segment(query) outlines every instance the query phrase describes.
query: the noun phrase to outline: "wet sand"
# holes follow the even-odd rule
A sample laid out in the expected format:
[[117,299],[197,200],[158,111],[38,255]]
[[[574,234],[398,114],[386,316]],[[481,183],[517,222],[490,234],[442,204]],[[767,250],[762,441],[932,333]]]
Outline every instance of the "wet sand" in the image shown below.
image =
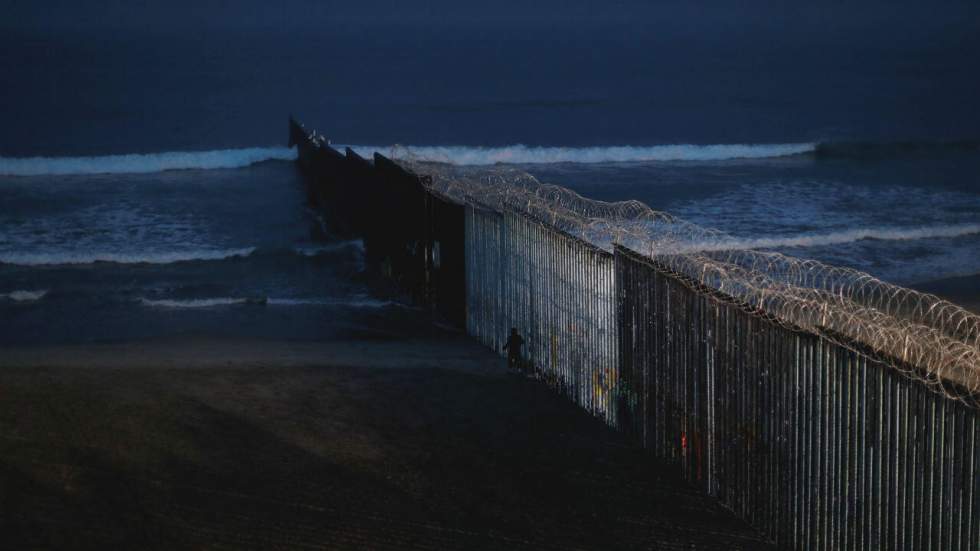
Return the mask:
[[980,274],[975,275],[942,279],[911,285],[913,289],[934,294],[975,313],[980,314]]
[[503,360],[459,334],[437,337],[316,343],[185,338],[142,343],[6,349],[0,355],[0,548],[426,549],[767,549],[756,534],[729,512],[680,481],[677,469],[659,463],[544,385],[505,372]]

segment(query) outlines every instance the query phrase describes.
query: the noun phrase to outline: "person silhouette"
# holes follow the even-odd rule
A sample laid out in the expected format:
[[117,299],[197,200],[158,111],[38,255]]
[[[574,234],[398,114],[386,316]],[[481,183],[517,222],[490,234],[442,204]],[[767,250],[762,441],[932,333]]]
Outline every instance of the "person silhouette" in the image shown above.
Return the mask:
[[508,351],[508,369],[515,369],[519,371],[521,366],[521,352],[524,342],[523,338],[521,337],[516,328],[511,328],[509,337],[503,349]]

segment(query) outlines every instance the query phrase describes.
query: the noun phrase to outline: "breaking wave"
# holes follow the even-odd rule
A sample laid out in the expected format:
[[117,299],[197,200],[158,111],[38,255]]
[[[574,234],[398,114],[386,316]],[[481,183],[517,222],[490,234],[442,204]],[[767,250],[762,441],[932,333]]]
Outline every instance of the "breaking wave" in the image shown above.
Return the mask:
[[[707,145],[685,144],[641,146],[541,147],[518,144],[498,147],[449,146],[376,146],[354,145],[348,147],[367,159],[377,151],[396,158],[408,158],[477,166],[501,163],[520,164],[633,162],[658,161],[713,161],[775,158],[799,155],[812,155],[818,158],[876,158],[928,154],[949,151],[980,151],[980,141],[960,141],[956,142],[901,142],[895,143],[847,142],[763,144],[717,144]],[[298,157],[295,148],[279,147],[253,147],[251,148],[77,157],[0,157],[0,175],[15,176],[154,173],[171,170],[239,168],[270,160],[292,161]]]
[[0,264],[27,266],[49,266],[94,264],[99,262],[121,264],[167,264],[196,261],[210,261],[266,255],[291,254],[307,257],[313,257],[349,251],[360,253],[364,253],[364,245],[362,240],[345,241],[319,245],[299,246],[292,249],[273,249],[263,250],[256,247],[249,247],[222,249],[206,249],[186,251],[175,251],[140,253],[98,252],[85,253],[63,252],[0,252]]
[[16,158],[0,157],[0,175],[17,176],[103,174],[126,174],[159,172],[171,170],[194,169],[217,169],[240,168],[264,161],[277,160],[294,160],[297,154],[294,148],[276,147],[257,147],[253,148],[184,152],[167,152],[143,154],[130,154],[86,157],[40,157]]
[[550,147],[525,146],[521,144],[497,147],[444,146],[348,146],[361,156],[370,157],[376,151],[397,158],[477,166],[501,163],[518,164],[635,162],[664,161],[718,161],[748,159],[763,159],[805,155],[815,159],[879,159],[954,153],[980,153],[980,141],[931,142],[927,141],[899,142],[862,142],[832,141],[828,142],[769,144],[725,144],[703,145],[687,144],[640,146]]
[[26,253],[8,252],[0,253],[0,264],[8,264],[29,266],[93,264],[99,262],[126,264],[167,264],[181,262],[203,260],[221,260],[229,258],[247,256],[255,251],[255,247],[232,249],[213,249],[178,252],[165,252],[138,254],[116,253],[67,253],[63,252],[53,253]]
[[0,299],[8,299],[17,302],[30,302],[39,300],[47,295],[47,290],[34,291],[16,290],[9,293],[0,293]]
[[349,146],[360,155],[369,157],[376,151],[390,154],[396,158],[410,158],[450,163],[460,165],[490,165],[500,163],[523,164],[632,162],[655,161],[704,161],[773,158],[817,152],[818,143],[792,143],[787,144],[671,145],[639,146],[563,147],[532,147],[519,144],[499,147],[433,146],[399,146],[391,147]]
[[975,234],[980,234],[980,224],[961,224],[957,225],[909,228],[862,228],[822,234],[737,239],[693,245],[692,249],[709,252],[714,251],[752,249],[765,249],[824,246],[849,243],[867,239],[878,240],[907,240],[957,237]]

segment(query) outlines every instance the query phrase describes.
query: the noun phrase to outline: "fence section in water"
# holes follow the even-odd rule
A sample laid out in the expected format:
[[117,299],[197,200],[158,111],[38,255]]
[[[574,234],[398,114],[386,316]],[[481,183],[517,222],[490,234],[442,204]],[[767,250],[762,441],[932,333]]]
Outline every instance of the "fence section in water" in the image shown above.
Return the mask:
[[370,160],[362,158],[349,148],[342,154],[332,148],[316,135],[308,133],[297,121],[290,121],[290,142],[298,148],[298,164],[306,178],[311,202],[325,215],[325,226],[338,234],[362,238],[365,245],[366,263],[370,272],[419,305],[439,313],[444,320],[461,327],[465,324],[466,292],[464,241],[464,205],[428,188],[422,178],[381,155],[376,155]]
[[425,210],[424,216],[425,224],[424,240],[428,245],[428,254],[424,287],[426,295],[423,302],[430,305],[448,321],[459,327],[465,327],[466,309],[466,285],[465,266],[466,260],[465,237],[465,207],[446,198],[427,190],[424,198]]
[[941,395],[887,366],[812,334],[788,329],[730,299],[627,249],[618,248],[616,258],[622,380],[621,427],[661,458],[679,463],[687,479],[718,499],[782,546],[797,549],[976,549],[980,544],[980,485],[974,471],[980,462],[980,433],[974,408]]

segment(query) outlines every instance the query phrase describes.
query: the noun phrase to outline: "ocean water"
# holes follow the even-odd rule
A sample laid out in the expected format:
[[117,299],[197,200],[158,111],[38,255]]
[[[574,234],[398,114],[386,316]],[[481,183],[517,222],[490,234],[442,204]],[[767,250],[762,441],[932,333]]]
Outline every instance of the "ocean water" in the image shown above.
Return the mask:
[[385,152],[397,144],[427,157],[465,164],[516,163],[541,179],[601,200],[637,199],[696,223],[726,231],[744,247],[769,249],[860,269],[901,285],[980,272],[980,74],[974,69],[980,34],[948,32],[916,40],[780,34],[708,36],[657,33],[638,25],[611,28],[471,27],[433,32],[424,26],[361,25],[283,31],[87,30],[21,30],[0,34],[0,72],[3,78],[0,124],[0,344],[94,342],[186,335],[314,339],[367,335],[413,330],[413,309],[376,294],[365,280],[362,243],[333,236],[309,205],[286,142],[286,119],[291,113],[335,142]]

